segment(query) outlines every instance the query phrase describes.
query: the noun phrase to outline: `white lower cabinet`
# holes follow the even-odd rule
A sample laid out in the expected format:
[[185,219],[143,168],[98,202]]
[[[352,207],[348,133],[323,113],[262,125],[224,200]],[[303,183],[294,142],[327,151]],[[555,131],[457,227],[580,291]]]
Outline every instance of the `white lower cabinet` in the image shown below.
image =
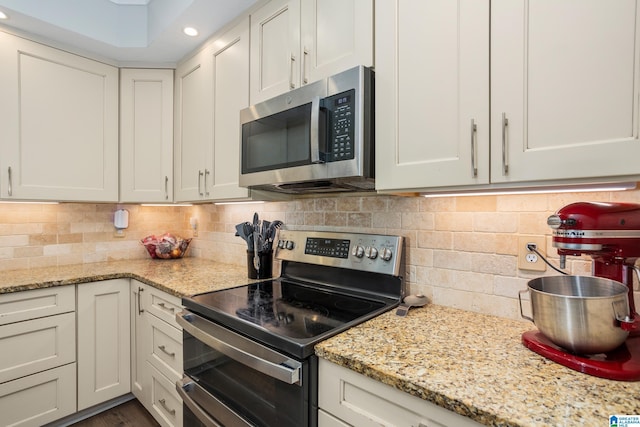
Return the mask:
[[165,427],[182,426],[182,401],[177,393],[175,384],[182,376],[183,363],[182,340],[182,330],[175,321],[175,314],[181,310],[181,302],[179,298],[137,281],[131,279],[131,291],[134,301],[132,305],[131,318],[134,324],[132,341],[132,392],[158,422]]
[[53,421],[76,412],[76,364],[73,363],[48,370],[0,384],[0,415],[2,424],[14,427],[37,427]]
[[149,410],[154,418],[163,426],[182,426],[182,420],[183,416],[182,409],[183,406],[182,401],[176,392],[176,382],[169,379],[151,364],[147,362],[147,370],[150,377],[150,403]]
[[130,318],[129,279],[116,279],[77,285],[78,361],[78,410],[82,410],[130,392],[131,386],[130,363]]
[[65,286],[5,294],[0,295],[0,421],[2,425],[21,426],[40,426],[76,412],[76,349],[75,286]]
[[421,427],[478,427],[479,423],[429,402],[401,391],[346,368],[337,365],[320,358],[319,365],[319,427],[343,427],[347,426],[370,427],[376,426]]

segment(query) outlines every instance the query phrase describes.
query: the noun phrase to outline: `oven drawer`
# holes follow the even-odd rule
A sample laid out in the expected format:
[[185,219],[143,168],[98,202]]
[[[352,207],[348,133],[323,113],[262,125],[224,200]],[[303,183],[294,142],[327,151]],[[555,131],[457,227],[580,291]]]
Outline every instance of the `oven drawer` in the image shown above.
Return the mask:
[[0,383],[33,374],[37,372],[74,362],[76,357],[76,333],[75,329],[76,317],[73,312],[0,326],[0,379]]
[[181,427],[183,418],[182,401],[177,392],[175,382],[170,380],[166,377],[152,365],[148,364],[147,366],[150,377],[150,395],[151,405],[150,410],[155,419],[164,427]]
[[151,364],[174,383],[182,377],[183,367],[182,331],[171,326],[165,322],[153,316],[148,316],[148,320],[150,325],[151,343],[151,347],[148,359]]
[[0,295],[0,325],[1,325],[63,313],[75,311],[75,286],[59,286],[55,287],[10,293]]

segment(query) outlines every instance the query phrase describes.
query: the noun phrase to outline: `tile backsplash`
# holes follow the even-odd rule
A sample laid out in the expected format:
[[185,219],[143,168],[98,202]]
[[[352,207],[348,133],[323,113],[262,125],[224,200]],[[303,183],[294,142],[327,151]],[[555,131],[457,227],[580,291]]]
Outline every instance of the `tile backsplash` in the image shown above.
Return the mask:
[[[519,270],[517,264],[518,240],[520,236],[545,236],[547,244],[541,249],[555,266],[559,262],[553,246],[545,219],[562,206],[577,201],[620,201],[640,203],[640,191],[567,193],[429,198],[373,195],[365,196],[306,199],[258,204],[173,206],[152,207],[135,205],[71,203],[53,204],[0,204],[0,270],[18,269],[149,257],[139,240],[148,235],[168,232],[191,238],[190,218],[197,219],[197,235],[192,242],[189,255],[243,266],[246,262],[244,241],[235,235],[235,224],[250,220],[256,211],[262,219],[283,221],[288,228],[400,234],[406,238],[406,278],[411,293],[422,293],[438,304],[515,319],[519,318],[518,291],[527,287],[527,281],[541,275],[557,274],[548,267],[545,273]],[[113,221],[114,210],[122,208],[130,211],[130,225],[122,237],[116,237]],[[568,259],[567,270],[572,274],[590,274],[591,261],[584,257]]]

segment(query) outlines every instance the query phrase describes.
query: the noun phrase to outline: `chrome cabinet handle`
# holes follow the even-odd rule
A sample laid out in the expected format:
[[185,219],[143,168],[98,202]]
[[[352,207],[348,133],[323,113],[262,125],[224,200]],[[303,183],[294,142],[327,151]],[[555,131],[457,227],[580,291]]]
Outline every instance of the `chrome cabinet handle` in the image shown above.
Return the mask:
[[168,176],[165,176],[164,189],[165,187],[165,200],[167,200],[169,199],[168,188],[168,183],[169,179]]
[[167,350],[165,345],[159,345],[158,348],[160,350],[167,355],[173,358],[175,357],[176,353],[174,352],[170,352]]
[[506,118],[506,113],[502,112],[502,155],[503,175],[507,175],[509,171],[508,157],[507,134],[507,130],[509,122],[507,116]]
[[170,311],[172,314],[175,313],[175,308],[167,306],[165,303],[158,303],[157,305],[162,309],[166,311]]
[[262,345],[213,323],[193,313],[185,311],[176,314],[176,320],[183,330],[213,349],[246,366],[287,384],[302,385],[302,364]]
[[205,169],[204,180],[204,185],[205,195],[207,196],[209,195],[208,186],[207,188],[207,183],[208,179],[206,178],[210,175],[210,171],[207,169]]
[[306,47],[304,48],[303,49],[303,62],[302,66],[303,74],[303,83],[306,84],[308,83],[307,69],[307,58],[309,54],[309,53]]
[[170,415],[174,416],[176,412],[176,410],[175,409],[171,409],[166,405],[166,401],[163,397],[163,399],[159,399],[159,403]]
[[471,157],[472,175],[474,178],[478,176],[477,161],[477,126],[475,123],[474,119],[471,119]]
[[8,196],[12,196],[12,169],[9,165],[8,170]]
[[199,170],[198,173],[198,193],[200,196],[204,196],[204,193],[202,192],[201,185],[202,178],[204,175],[203,171]]
[[295,61],[295,57],[292,53],[290,56],[290,72],[289,85],[290,89],[294,89],[295,88],[295,84],[293,80],[294,69]]
[[142,314],[144,311],[141,306],[141,292],[145,291],[144,290],[143,288],[139,287],[138,290],[137,297],[138,315]]

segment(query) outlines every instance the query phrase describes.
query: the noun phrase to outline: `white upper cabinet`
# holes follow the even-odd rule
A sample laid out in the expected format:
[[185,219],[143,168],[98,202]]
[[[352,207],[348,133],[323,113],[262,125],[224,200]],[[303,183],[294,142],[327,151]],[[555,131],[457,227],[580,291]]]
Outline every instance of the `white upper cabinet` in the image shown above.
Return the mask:
[[300,77],[300,25],[300,0],[272,0],[251,15],[251,40],[250,103],[254,104],[265,100],[299,86]]
[[448,1],[395,0],[376,3],[376,189],[381,190],[487,183],[489,176],[489,2],[474,0]]
[[249,17],[215,40],[209,53],[212,64],[213,104],[213,169],[211,175],[210,193],[209,198],[216,200],[228,200],[249,198],[249,189],[239,187],[240,153],[240,110],[249,106]]
[[569,179],[637,175],[640,171],[637,160],[640,155],[638,132],[640,81],[639,59],[640,41],[638,2],[634,0],[609,1],[605,0],[494,0],[491,4],[491,74],[492,147],[491,160],[492,182]]
[[636,178],[640,172],[636,160],[640,154],[638,131],[640,87],[640,37],[637,0],[608,1],[604,0],[499,0],[489,1],[463,0],[459,2],[405,0],[378,3],[376,13],[376,188],[388,191],[466,189],[507,186],[529,186]]
[[303,0],[301,4],[301,50],[300,55],[302,59],[300,84],[304,85],[327,77],[358,65],[373,66],[374,30],[374,0]]
[[373,66],[373,0],[272,0],[251,15],[251,44],[250,103],[254,104],[357,65]]
[[169,202],[173,200],[173,70],[161,69],[121,69],[120,74],[120,201],[125,202]]
[[212,112],[211,62],[207,52],[203,51],[178,66],[175,73],[174,145],[174,171],[175,175],[174,198],[177,202],[205,200],[209,198],[209,189],[207,184],[212,168],[212,126],[211,122]]
[[0,194],[2,198],[21,200],[98,201],[118,201],[118,69],[114,67],[0,32],[0,116],[3,124],[0,128]]

